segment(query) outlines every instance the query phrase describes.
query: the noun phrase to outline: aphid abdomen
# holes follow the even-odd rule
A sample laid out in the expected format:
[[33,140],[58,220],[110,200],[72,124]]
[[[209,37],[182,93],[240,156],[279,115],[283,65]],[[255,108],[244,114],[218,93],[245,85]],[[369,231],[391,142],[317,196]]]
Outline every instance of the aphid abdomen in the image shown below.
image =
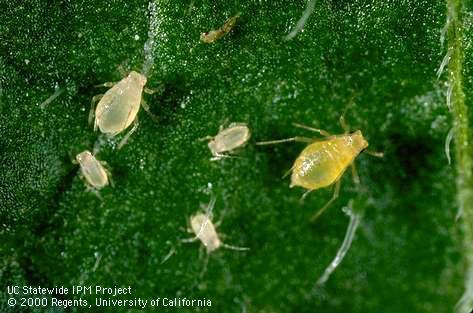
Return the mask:
[[82,172],[88,183],[92,186],[96,188],[101,188],[107,185],[108,183],[107,175],[101,165],[97,161],[95,162],[89,162],[86,166],[82,168]]
[[214,140],[216,144],[215,146],[216,152],[220,153],[233,150],[245,144],[249,137],[249,130],[247,126],[238,126],[232,127],[222,131],[216,136]]
[[193,231],[199,239],[204,245],[207,249],[210,252],[219,248],[221,244],[220,240],[213,224],[209,218],[205,214],[199,213],[191,218],[191,227]]
[[127,128],[134,120],[139,110],[141,101],[143,87],[134,80],[126,78],[107,91],[97,106],[96,113],[96,122],[98,126],[103,133],[116,134]]
[[338,157],[330,150],[334,150],[325,142],[311,144],[307,147],[302,152],[295,162],[292,174],[291,186],[300,186],[310,190],[324,187],[332,184],[339,175],[340,169],[340,163]]
[[80,165],[81,171],[84,177],[89,184],[93,187],[99,189],[107,185],[108,183],[108,177],[106,172],[104,168],[100,162],[88,151],[81,152],[76,158]]
[[304,149],[294,163],[291,181],[291,186],[300,186],[312,190],[329,186],[337,181],[361,150],[367,146],[366,142],[360,134],[355,133],[351,135],[336,136],[325,141],[312,143]]

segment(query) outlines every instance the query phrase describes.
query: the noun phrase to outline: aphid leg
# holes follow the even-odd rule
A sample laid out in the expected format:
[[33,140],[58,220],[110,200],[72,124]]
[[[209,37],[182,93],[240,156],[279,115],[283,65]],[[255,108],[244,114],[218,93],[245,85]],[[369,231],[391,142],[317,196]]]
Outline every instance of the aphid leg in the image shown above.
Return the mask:
[[230,250],[241,251],[247,251],[251,249],[247,247],[241,247],[230,245],[223,243],[222,242],[222,247],[223,247]]
[[316,132],[325,137],[330,137],[331,135],[330,133],[326,131],[321,129],[315,128],[308,126],[297,123],[295,123],[291,124],[295,127],[296,127],[311,131]]
[[318,218],[332,203],[333,202],[338,198],[340,190],[341,180],[338,180],[335,185],[335,187],[333,195],[331,199],[315,214],[314,214],[310,220],[311,222],[315,222]]
[[143,91],[146,93],[151,95],[157,92],[160,92],[164,90],[164,88],[165,87],[161,86],[155,89],[147,88],[149,87],[144,87]]
[[357,185],[361,184],[360,183],[360,180],[355,163],[353,162],[351,165],[352,174],[354,183]]
[[158,117],[150,111],[150,108],[147,102],[143,99],[141,101],[141,105],[147,114],[151,117],[154,122],[158,122]]
[[[305,192],[304,193],[301,197],[300,202],[303,203],[303,202],[308,195],[308,194],[312,192],[314,190],[309,190]],[[294,186],[291,184],[290,187],[291,188]]]
[[216,161],[220,160],[224,158],[241,159],[241,157],[231,156],[224,154],[220,154],[219,153],[215,154],[211,159],[210,157],[210,161]]
[[196,139],[199,141],[213,140],[214,138],[214,136],[211,136],[210,135],[200,138]]
[[[206,253],[205,256],[202,270],[199,276],[200,279],[202,279],[206,273],[207,271],[209,260],[210,254],[208,253]],[[201,248],[199,251],[199,254],[201,255],[202,251],[204,251],[202,247]],[[201,259],[201,256],[200,257],[199,255],[199,259]]]
[[[103,94],[98,94],[100,95],[93,96],[91,102],[91,107],[89,113],[88,119],[88,123],[91,124],[94,117],[95,110],[95,106],[98,101],[103,97]],[[96,127],[94,124],[94,131]]]
[[130,137],[137,129],[139,125],[138,118],[136,117],[134,121],[133,126],[130,130],[120,142],[118,145],[117,149],[121,149],[127,142]]
[[198,238],[194,236],[195,237],[189,238],[180,239],[179,241],[183,243],[190,243],[194,242],[198,240]]
[[341,126],[344,131],[345,134],[348,134],[350,132],[350,128],[348,124],[346,123],[345,119],[344,115],[345,117],[345,112],[340,116],[339,121]]
[[98,199],[103,200],[103,199],[98,190],[89,186],[88,185],[87,191],[88,191],[94,194]]
[[314,139],[306,137],[295,136],[297,137],[293,137],[279,140],[265,141],[257,142],[256,145],[266,145],[277,144],[281,143],[290,142],[294,141],[299,142],[311,143],[314,142]]
[[170,251],[169,251],[160,263],[161,264],[162,264],[169,260],[173,254],[174,255],[176,252],[176,251],[174,247],[171,247]]
[[369,155],[376,157],[382,158],[384,157],[384,153],[382,152],[377,152],[369,150],[365,150],[363,151]]
[[124,68],[123,64],[119,64],[117,67],[118,71],[122,77],[124,77],[128,76],[129,72],[130,71],[128,71]]
[[105,87],[109,88],[112,87],[118,83],[116,82],[106,82],[101,84],[95,85],[93,86],[97,88],[101,87]]
[[107,178],[109,183],[111,187],[114,187],[115,184],[112,173],[111,172],[109,169],[105,168],[105,172],[107,173]]
[[282,178],[284,178],[291,174],[292,170],[293,172],[294,167],[293,165],[290,169],[285,172]]

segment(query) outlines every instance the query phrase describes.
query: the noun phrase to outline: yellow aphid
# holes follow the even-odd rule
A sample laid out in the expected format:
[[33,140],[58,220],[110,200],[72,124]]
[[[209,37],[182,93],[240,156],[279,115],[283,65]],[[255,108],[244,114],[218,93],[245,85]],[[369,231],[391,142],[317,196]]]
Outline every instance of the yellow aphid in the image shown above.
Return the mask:
[[346,169],[353,161],[361,151],[368,147],[368,143],[364,138],[360,130],[351,134],[339,135],[329,137],[325,140],[309,144],[300,154],[295,161],[292,169],[291,182],[290,187],[299,186],[309,190],[314,190],[329,186],[338,181]]
[[108,178],[107,171],[99,160],[96,159],[92,154],[92,153],[86,150],[76,155],[76,160],[80,167],[81,173],[87,182],[90,186],[96,189],[100,189],[104,187],[110,183]]
[[312,221],[316,220],[324,211],[339,195],[341,177],[347,168],[351,165],[355,183],[359,183],[359,180],[354,163],[355,158],[364,150],[369,154],[376,156],[381,157],[383,153],[377,153],[366,151],[368,143],[363,136],[360,129],[350,134],[342,116],[341,120],[342,126],[345,130],[345,134],[339,135],[331,135],[326,131],[297,124],[293,124],[298,127],[317,132],[324,136],[324,139],[315,139],[303,137],[296,137],[280,140],[261,142],[256,144],[261,145],[273,144],[291,141],[299,141],[309,143],[307,147],[302,151],[296,159],[291,169],[292,173],[290,187],[299,186],[308,190],[304,195],[317,189],[327,187],[335,184],[335,189],[332,198],[312,217]]
[[91,112],[89,116],[89,122],[91,122],[93,115],[93,104],[100,99],[95,110],[95,115],[94,130],[98,129],[109,136],[112,137],[120,133],[134,123],[133,127],[120,143],[119,148],[124,145],[129,137],[138,127],[138,121],[137,114],[141,105],[149,113],[149,108],[142,99],[142,95],[143,91],[152,92],[145,88],[147,80],[145,76],[135,71],[131,71],[128,76],[117,83],[106,83],[98,86],[112,87],[104,94],[93,97]]
[[225,22],[223,26],[216,30],[212,30],[208,32],[201,33],[200,40],[203,42],[208,43],[212,43],[221,38],[231,31],[239,17],[240,17],[240,13],[239,13],[234,16],[230,18]]
[[208,136],[202,139],[210,140],[208,146],[213,156],[211,159],[213,161],[218,160],[225,157],[230,157],[224,153],[230,153],[234,150],[238,148],[242,147],[247,143],[251,136],[250,130],[246,124],[242,123],[231,123],[229,127],[225,129],[221,126],[219,132],[216,136]]

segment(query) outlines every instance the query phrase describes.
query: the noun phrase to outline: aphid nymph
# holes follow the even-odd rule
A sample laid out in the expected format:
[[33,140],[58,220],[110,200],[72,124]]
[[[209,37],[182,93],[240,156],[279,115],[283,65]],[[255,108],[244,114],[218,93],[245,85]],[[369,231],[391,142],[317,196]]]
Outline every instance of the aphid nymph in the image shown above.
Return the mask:
[[202,243],[206,248],[209,253],[219,248],[222,243],[217,233],[214,225],[210,219],[206,214],[202,213],[198,213],[190,218],[190,222],[192,230],[196,236]]
[[222,159],[220,158],[231,157],[224,153],[232,153],[236,149],[242,147],[247,143],[251,136],[250,128],[244,123],[231,123],[228,128],[223,129],[221,125],[219,132],[216,136],[208,136],[202,139],[209,140],[208,146],[213,156],[211,159],[213,161]]
[[240,251],[245,251],[250,249],[247,248],[234,246],[223,243],[220,238],[216,230],[216,225],[220,224],[220,222],[215,224],[212,222],[211,217],[214,205],[215,205],[216,199],[213,194],[207,208],[206,212],[201,212],[197,213],[190,218],[191,231],[195,234],[195,237],[188,239],[181,240],[184,242],[192,242],[200,240],[205,247],[208,253],[210,253],[222,247],[229,249]]
[[319,133],[326,138],[318,139],[302,137],[295,137],[286,139],[262,142],[256,144],[261,145],[274,144],[292,141],[306,142],[308,145],[299,155],[291,168],[292,173],[290,187],[299,186],[308,190],[303,196],[307,195],[309,192],[335,184],[334,194],[330,200],[310,219],[314,222],[324,211],[339,195],[341,178],[346,169],[351,166],[355,183],[359,183],[359,179],[354,162],[355,158],[363,151],[375,156],[381,157],[383,153],[378,153],[367,151],[368,143],[363,136],[360,130],[350,133],[342,115],[340,122],[346,133],[339,135],[331,135],[326,131],[298,124],[294,124],[294,126]]
[[99,99],[95,112],[94,131],[98,128],[101,132],[106,134],[110,137],[113,137],[129,127],[133,123],[134,125],[120,143],[118,148],[122,147],[131,135],[138,128],[138,121],[137,114],[141,105],[149,114],[149,108],[142,98],[143,91],[150,93],[154,92],[145,87],[147,80],[145,76],[135,71],[131,71],[128,76],[116,83],[105,83],[98,86],[111,87],[105,94],[93,97],[91,111],[89,115],[89,122],[91,122],[94,115],[94,103]]
[[225,22],[223,26],[216,30],[212,30],[208,32],[201,33],[200,40],[205,43],[212,43],[216,41],[224,36],[230,32],[236,23],[236,22],[240,16],[240,12],[234,16],[230,18]]
[[94,155],[87,150],[76,155],[76,162],[80,165],[80,169],[81,173],[89,185],[93,188],[97,190],[102,188],[109,184],[109,178],[108,172],[102,164],[102,162],[96,159]]

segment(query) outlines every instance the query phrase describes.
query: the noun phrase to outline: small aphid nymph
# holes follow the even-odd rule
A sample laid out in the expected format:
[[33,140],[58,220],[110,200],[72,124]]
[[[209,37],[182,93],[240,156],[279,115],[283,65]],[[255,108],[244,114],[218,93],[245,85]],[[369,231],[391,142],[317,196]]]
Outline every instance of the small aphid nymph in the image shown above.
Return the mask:
[[354,162],[355,158],[363,151],[374,156],[382,157],[382,153],[378,153],[367,151],[368,143],[363,136],[360,130],[350,133],[347,125],[346,125],[342,116],[340,120],[345,133],[340,135],[331,135],[326,131],[298,124],[294,124],[294,126],[319,133],[326,138],[322,139],[317,139],[302,137],[295,137],[286,139],[262,142],[256,144],[263,145],[281,143],[291,141],[299,141],[308,143],[308,145],[299,155],[291,168],[292,173],[290,187],[299,186],[308,190],[303,197],[314,190],[330,186],[335,184],[334,194],[330,200],[311,218],[314,222],[324,211],[339,195],[341,178],[347,168],[351,165],[354,180],[357,185],[359,183],[359,179]]
[[226,157],[229,158],[229,156],[224,153],[232,153],[236,149],[242,147],[247,143],[251,136],[250,130],[246,124],[242,123],[233,123],[228,126],[225,130],[221,125],[219,132],[216,136],[208,136],[204,138],[210,140],[208,146],[213,156],[211,159],[212,161],[219,160]]
[[196,236],[202,243],[206,248],[209,253],[219,248],[222,243],[219,238],[214,225],[210,219],[205,213],[199,213],[191,217],[190,222],[192,230]]
[[221,38],[230,32],[236,23],[236,22],[240,16],[240,12],[234,16],[230,18],[225,22],[223,26],[216,30],[212,30],[208,32],[201,33],[200,40],[205,43],[213,43]]
[[196,235],[191,238],[187,239],[183,239],[182,242],[192,242],[200,240],[205,247],[208,253],[210,253],[222,247],[228,249],[240,251],[245,251],[250,249],[247,248],[234,246],[223,243],[220,239],[218,234],[216,230],[216,225],[221,223],[214,224],[211,219],[212,212],[217,198],[213,195],[208,205],[205,213],[201,212],[194,215],[190,218],[190,231]]
[[106,83],[98,86],[112,87],[104,94],[95,96],[92,100],[92,105],[89,117],[89,122],[91,122],[94,114],[93,107],[95,102],[100,99],[95,110],[95,116],[94,129],[100,129],[101,132],[106,134],[110,137],[113,137],[129,127],[133,123],[135,124],[132,128],[119,144],[119,148],[124,145],[129,137],[138,127],[138,121],[137,114],[141,106],[149,113],[149,108],[142,98],[143,91],[153,93],[145,87],[147,80],[145,76],[135,71],[131,71],[128,76],[117,83]]
[[101,161],[97,160],[92,154],[92,153],[86,150],[76,155],[76,160],[80,167],[81,173],[89,185],[93,188],[98,190],[104,187],[109,184],[109,179],[107,171],[102,164]]

